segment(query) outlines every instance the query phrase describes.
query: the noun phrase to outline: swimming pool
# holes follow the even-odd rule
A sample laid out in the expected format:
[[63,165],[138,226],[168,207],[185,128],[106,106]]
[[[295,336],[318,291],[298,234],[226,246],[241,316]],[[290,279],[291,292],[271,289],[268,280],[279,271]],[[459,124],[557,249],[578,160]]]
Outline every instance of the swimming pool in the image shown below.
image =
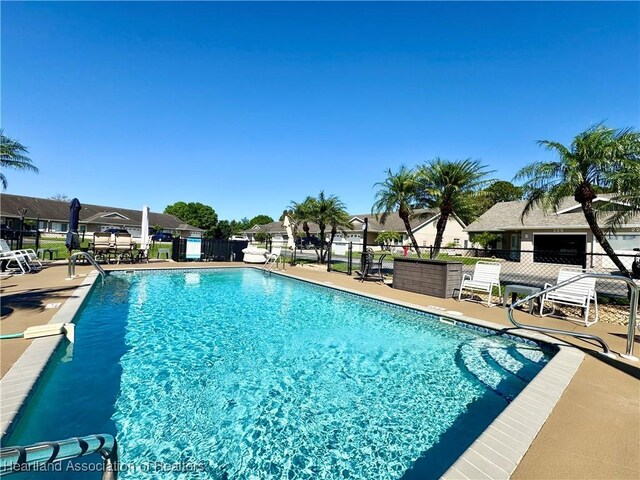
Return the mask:
[[224,269],[212,271],[170,271],[112,275],[104,286],[95,286],[79,316],[73,353],[61,348],[7,444],[23,444],[95,433],[113,433],[119,440],[123,470],[119,478],[435,478],[442,474],[551,357],[534,345],[440,322],[435,316],[327,288],[246,269]]

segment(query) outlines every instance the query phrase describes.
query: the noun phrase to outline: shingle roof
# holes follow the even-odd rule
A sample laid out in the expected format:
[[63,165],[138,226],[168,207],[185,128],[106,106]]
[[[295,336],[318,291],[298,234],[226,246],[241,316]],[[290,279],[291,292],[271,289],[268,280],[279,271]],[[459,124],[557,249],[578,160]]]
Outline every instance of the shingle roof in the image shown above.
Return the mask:
[[[368,218],[368,230],[372,232],[392,231],[405,232],[405,228],[404,223],[397,212],[392,212],[387,218],[384,224],[380,223],[376,218],[376,215],[371,213],[365,214],[351,215],[351,219],[357,218],[363,221],[365,217]],[[414,214],[420,215],[410,219],[410,224],[413,230],[434,218],[439,212],[435,210],[422,209],[414,210]]]
[[[528,215],[521,222],[521,215],[526,202],[522,200],[498,203],[464,229],[468,232],[501,231],[529,229],[577,228],[589,228],[579,204],[571,197],[566,197],[557,211],[562,213],[545,212],[541,207],[534,207]],[[636,215],[628,226],[640,226],[640,215]],[[606,200],[611,196],[600,195],[599,198]],[[602,225],[605,220],[600,220]]]
[[[62,222],[67,222],[69,218],[69,202],[17,195],[1,194],[0,199],[0,214],[4,217],[19,217],[19,209],[27,209],[26,218],[33,219],[39,217],[43,219]],[[115,207],[86,204],[81,202],[82,206],[80,213],[80,222],[85,224],[89,223],[108,224],[128,226],[140,226],[142,218],[142,209],[136,210]],[[204,230],[186,224],[175,216],[168,214],[149,212],[149,225],[158,225],[166,229],[200,231]],[[109,215],[114,215],[110,219]]]
[[[275,221],[266,224],[260,225],[256,225],[249,229],[243,231],[242,233],[268,233],[272,234],[277,233],[285,233],[286,229],[284,226],[282,221]],[[316,223],[311,222],[307,222],[311,233],[319,233],[319,228]],[[303,227],[299,226],[299,230],[301,231]]]
[[[353,215],[349,215],[354,228],[350,231],[362,231],[358,220],[364,223],[364,218],[368,218],[368,232],[394,231],[403,232],[405,231],[404,223],[400,218],[396,211],[388,216],[384,224],[382,224],[377,220],[375,215],[370,213]],[[242,233],[254,233],[258,232],[265,233],[283,233],[287,231],[281,221],[275,221],[264,225],[256,226],[251,229],[246,230]],[[416,214],[425,215],[421,218],[416,217],[410,220],[410,224],[414,230],[425,223],[431,221],[438,213],[437,211],[424,209],[415,211]],[[318,233],[319,229],[318,225],[312,222],[308,222],[310,233]]]

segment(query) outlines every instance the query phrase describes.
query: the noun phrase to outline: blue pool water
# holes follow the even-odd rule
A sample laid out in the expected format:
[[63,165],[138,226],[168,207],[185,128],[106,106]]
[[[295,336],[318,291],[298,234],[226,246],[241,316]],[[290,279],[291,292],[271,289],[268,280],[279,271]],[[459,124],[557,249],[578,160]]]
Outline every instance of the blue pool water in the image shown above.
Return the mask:
[[[205,271],[143,272],[111,275],[104,286],[96,285],[79,315],[75,344],[58,352],[6,446],[99,433],[113,433],[119,442],[122,479],[164,478],[168,479],[355,478],[365,479],[438,478],[550,358],[535,346],[441,322],[434,316],[326,288],[249,269],[222,269]],[[66,472],[52,473],[50,478],[97,478],[95,472],[70,474]]]

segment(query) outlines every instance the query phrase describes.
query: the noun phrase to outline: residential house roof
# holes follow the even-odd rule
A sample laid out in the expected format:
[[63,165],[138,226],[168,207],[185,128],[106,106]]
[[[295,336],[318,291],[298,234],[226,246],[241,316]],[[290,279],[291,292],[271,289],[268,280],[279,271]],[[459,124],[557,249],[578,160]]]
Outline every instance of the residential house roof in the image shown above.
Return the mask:
[[[364,222],[364,218],[368,218],[368,231],[375,232],[389,231],[402,232],[406,231],[404,223],[397,212],[393,212],[387,216],[384,225],[379,221],[374,213],[351,215],[351,223],[358,223],[358,227],[354,230],[361,230],[360,225]],[[439,211],[426,209],[418,209],[414,211],[413,218],[410,219],[410,224],[413,231],[417,231],[423,226],[430,223],[439,216]]]
[[[1,194],[0,213],[3,217],[20,218],[20,209],[28,209],[24,218],[31,219],[37,218],[59,222],[67,222],[69,218],[69,202],[17,195]],[[82,208],[79,213],[80,217],[80,223],[87,224],[99,224],[125,226],[140,226],[142,219],[142,209],[135,210],[116,207],[85,204],[81,202]],[[203,230],[185,223],[173,215],[161,213],[149,212],[149,225],[158,225],[165,229],[199,231]]]
[[[348,232],[361,232],[365,217],[368,219],[368,232],[375,232],[392,231],[401,232],[405,232],[405,228],[404,223],[397,212],[389,214],[384,224],[377,219],[375,214],[370,213],[351,215],[350,222],[353,228],[351,230],[345,229]],[[439,216],[439,212],[436,210],[421,209],[414,212],[414,218],[410,219],[410,223],[413,231],[417,231],[423,226],[429,224]],[[247,230],[242,233],[285,233],[286,231],[282,221],[277,221],[262,225],[257,225]],[[319,229],[318,225],[312,222],[307,222],[311,233],[318,233]],[[454,217],[464,228],[464,224],[455,216]],[[300,231],[302,227],[298,227]]]
[[[521,217],[526,201],[522,200],[497,203],[464,229],[468,232],[491,232],[530,229],[541,230],[563,228],[589,228],[579,203],[571,197],[566,197],[561,204],[557,213],[551,212],[546,212],[539,206],[534,207],[521,222]],[[635,215],[627,226],[633,227],[640,226],[640,215]],[[593,202],[608,202],[612,195],[601,195]],[[599,224],[603,225],[608,215],[604,214]]]

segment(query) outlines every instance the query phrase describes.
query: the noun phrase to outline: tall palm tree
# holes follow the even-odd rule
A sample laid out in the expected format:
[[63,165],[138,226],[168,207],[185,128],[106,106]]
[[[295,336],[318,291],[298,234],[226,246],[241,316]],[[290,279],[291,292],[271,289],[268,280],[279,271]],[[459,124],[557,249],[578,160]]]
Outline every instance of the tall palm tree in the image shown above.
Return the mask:
[[473,209],[473,201],[481,189],[493,181],[485,177],[492,172],[478,160],[469,159],[452,161],[446,160],[437,157],[430,162],[419,167],[417,174],[419,183],[420,195],[419,201],[422,206],[439,211],[439,217],[436,226],[436,236],[434,242],[433,256],[437,256],[439,252],[448,220],[455,213],[459,217],[467,218]]
[[329,250],[339,227],[349,227],[349,217],[344,203],[335,195],[326,196],[322,190],[316,198],[312,198],[309,202],[306,212],[307,220],[315,222],[318,226],[320,241],[320,250],[318,256],[319,262],[324,264],[328,250],[325,251],[325,233],[328,226],[330,229],[331,235],[328,247]]
[[309,237],[310,228],[307,221],[310,221],[311,213],[315,200],[312,196],[307,196],[304,201],[300,203],[292,201],[288,209],[289,218],[292,225],[294,236],[296,236],[299,227],[302,227],[306,237]]
[[[325,207],[324,211],[327,224],[330,228],[330,235],[327,247],[327,254],[331,249],[338,230],[344,231],[344,229],[351,228],[350,220],[351,218],[346,210],[346,206],[337,196],[329,196],[325,201]],[[320,261],[324,263],[326,253],[322,252],[322,242],[321,247],[322,256]],[[324,195],[322,191],[320,195]]]
[[630,129],[614,129],[598,124],[577,135],[569,147],[555,141],[541,140],[537,144],[558,154],[557,161],[536,162],[522,168],[515,176],[513,180],[527,180],[524,184],[526,203],[522,213],[522,220],[537,204],[545,210],[557,211],[564,197],[571,196],[580,204],[585,218],[595,238],[622,274],[629,276],[629,272],[615,253],[598,223],[593,202],[599,189],[609,190],[619,189],[617,196],[623,198],[638,198],[639,183],[638,178],[638,162],[640,162],[640,134]]
[[372,208],[372,213],[376,215],[377,219],[383,226],[389,215],[397,211],[400,218],[403,222],[406,232],[412,243],[418,257],[420,257],[420,250],[412,230],[410,220],[414,214],[414,210],[418,196],[418,183],[415,172],[406,168],[405,166],[401,166],[399,172],[393,173],[390,168],[387,171],[387,178],[382,182],[375,183],[373,187],[379,187],[375,197],[375,202]]
[[[33,164],[32,160],[25,155],[28,154],[27,148],[17,141],[5,135],[2,129],[0,129],[0,165],[3,168],[10,168],[22,170],[29,170],[38,173],[38,169]],[[5,175],[0,172],[0,182],[4,191],[7,187],[7,181]]]

